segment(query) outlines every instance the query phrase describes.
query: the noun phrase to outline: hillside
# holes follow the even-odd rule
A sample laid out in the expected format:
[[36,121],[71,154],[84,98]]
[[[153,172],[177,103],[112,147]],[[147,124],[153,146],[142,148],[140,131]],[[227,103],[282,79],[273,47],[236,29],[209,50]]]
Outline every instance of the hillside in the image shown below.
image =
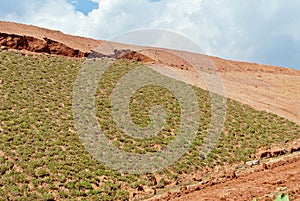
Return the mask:
[[[299,71],[282,68],[242,62],[231,61],[210,57],[215,63],[223,81],[227,96],[226,117],[223,131],[216,145],[207,156],[200,155],[211,121],[211,100],[217,94],[210,95],[201,79],[195,76],[193,69],[183,58],[188,57],[197,62],[202,55],[180,51],[157,48],[152,49],[123,44],[106,42],[66,35],[60,32],[20,24],[0,22],[0,103],[0,200],[137,200],[148,199],[155,200],[192,199],[196,200],[200,197],[217,200],[250,200],[254,198],[261,200],[272,199],[280,193],[289,193],[291,200],[299,199],[299,184],[300,174],[298,170],[300,145],[299,104]],[[119,82],[125,75],[141,66],[146,67],[155,77],[188,87],[192,87],[195,93],[199,110],[199,124],[195,138],[187,151],[179,160],[162,170],[152,173],[137,174],[114,171],[96,159],[86,149],[75,125],[74,106],[74,86],[80,71],[87,61],[97,65],[100,60],[96,58],[84,59],[89,55],[96,57],[105,57],[113,65],[101,76],[96,93],[96,118],[101,129],[109,141],[110,145],[131,154],[143,154],[161,151],[178,135],[181,122],[181,114],[180,101],[169,91],[162,87],[151,85],[137,90],[130,99],[130,117],[135,124],[145,128],[151,121],[151,106],[160,105],[166,110],[166,122],[158,134],[152,138],[141,139],[126,135],[118,126],[113,116],[112,95]],[[181,74],[186,83],[166,77],[168,73],[163,69],[170,69]],[[101,52],[97,52],[95,47],[98,43],[109,45]],[[41,48],[35,48],[36,39]],[[204,72],[210,70],[203,65]],[[247,182],[244,188],[240,186]],[[228,193],[226,189],[233,189]]]
[[[199,55],[180,51],[166,50],[155,48],[148,48],[110,42],[106,41],[104,46],[102,41],[64,34],[58,31],[54,31],[38,27],[8,22],[0,22],[0,45],[2,49],[13,49],[24,50],[32,52],[44,52],[54,54],[77,57],[84,57],[95,51],[102,51],[103,54],[114,54],[114,49],[123,50],[135,50],[143,54],[132,58],[147,62],[152,61],[167,67],[171,67],[187,79],[189,83],[200,87],[206,89],[205,84],[192,72],[192,68],[187,65],[183,58],[191,58],[198,59]],[[227,60],[215,57],[210,57],[220,74],[225,90],[226,96],[241,102],[247,104],[256,109],[274,113],[290,120],[300,125],[300,92],[299,88],[300,82],[300,71],[279,67],[270,66],[246,62],[239,62]],[[23,37],[30,37],[26,41],[30,42],[24,43]],[[183,71],[182,65],[186,66]]]
[[[258,149],[271,147],[279,144],[284,147],[288,147],[290,142],[299,137],[300,127],[295,124],[275,115],[269,113],[256,111],[248,106],[239,103],[233,100],[228,100],[227,116],[224,131],[216,147],[204,161],[200,160],[199,153],[210,119],[209,95],[205,90],[195,88],[198,97],[201,114],[200,126],[194,142],[189,151],[177,162],[163,171],[153,174],[145,174],[141,176],[132,174],[123,174],[109,169],[91,157],[81,144],[75,129],[72,114],[72,102],[73,84],[79,69],[82,64],[82,60],[68,59],[58,56],[44,56],[40,55],[30,56],[4,51],[0,51],[1,86],[1,108],[0,112],[1,130],[1,195],[3,199],[65,199],[84,198],[99,200],[124,200],[148,196],[175,185],[190,184],[197,172],[209,172],[216,166],[221,167],[236,164],[242,164],[246,161],[265,157],[256,153]],[[97,115],[99,123],[107,136],[114,145],[130,153],[139,153],[152,152],[162,148],[173,138],[178,126],[178,105],[170,93],[161,88],[149,87],[141,90],[133,96],[132,118],[136,120],[138,125],[144,125],[149,121],[146,108],[157,101],[165,107],[168,115],[166,128],[155,139],[143,140],[137,140],[127,136],[117,127],[112,118],[109,94],[120,77],[139,64],[135,62],[122,60],[115,63],[114,67],[99,82],[100,89],[97,93]]]

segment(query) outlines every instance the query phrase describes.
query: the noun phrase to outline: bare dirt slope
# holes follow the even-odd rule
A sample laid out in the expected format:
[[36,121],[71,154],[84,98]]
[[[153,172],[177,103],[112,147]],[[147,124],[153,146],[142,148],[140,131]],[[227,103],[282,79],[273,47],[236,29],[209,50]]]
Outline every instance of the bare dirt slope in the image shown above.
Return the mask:
[[[226,96],[248,105],[258,110],[262,110],[276,114],[300,125],[300,76],[299,71],[294,71],[282,73],[274,71],[275,72],[253,71],[228,71],[218,73],[223,84]],[[175,71],[183,77],[187,83],[206,89],[208,88],[200,75],[192,71],[188,70],[175,69],[172,67],[163,67],[166,68],[173,68],[172,71]],[[157,65],[150,65],[156,70],[163,73]]]
[[[300,71],[256,64],[243,62],[236,62],[228,61],[217,58],[212,58],[217,67],[226,69],[227,64],[229,67],[220,74],[224,83],[227,96],[249,105],[259,110],[265,110],[269,112],[277,114],[290,120],[300,125]],[[230,70],[230,66],[241,69],[234,70]]]
[[196,191],[190,193],[188,189],[181,190],[181,193],[170,193],[163,197],[156,200],[163,200],[186,201],[186,200],[193,201],[209,201],[213,200],[216,201],[229,200],[250,201],[254,199],[273,201],[278,195],[283,193],[288,194],[291,200],[300,200],[300,188],[299,183],[300,177],[300,173],[299,169],[300,165],[300,158],[299,153],[297,155],[293,155],[280,159],[274,160],[254,168],[251,171],[242,173],[238,177],[218,182],[209,181],[209,183],[198,186]]
[[[159,61],[163,64],[167,64],[167,68],[171,68],[185,78],[186,82],[200,87],[206,89],[206,85],[200,74],[193,71],[194,65],[202,69],[200,66],[210,66],[211,69],[215,69],[220,77],[223,84],[226,96],[228,97],[249,105],[258,110],[264,110],[278,115],[288,119],[300,125],[300,71],[281,67],[269,66],[253,63],[232,61],[222,59],[215,57],[210,57],[197,54],[184,52],[182,51],[168,50],[169,55],[164,52],[160,55],[158,50],[156,53],[155,60]],[[143,53],[148,56],[152,54],[144,51]],[[183,61],[188,59],[189,63]]]

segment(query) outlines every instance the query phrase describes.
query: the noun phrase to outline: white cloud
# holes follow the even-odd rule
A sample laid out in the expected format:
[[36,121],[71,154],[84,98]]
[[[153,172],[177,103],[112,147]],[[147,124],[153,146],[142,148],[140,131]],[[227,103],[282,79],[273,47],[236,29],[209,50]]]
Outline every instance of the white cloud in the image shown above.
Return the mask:
[[65,0],[25,0],[21,1],[15,0],[0,0],[0,19],[21,22],[61,30],[66,33],[80,35],[102,39],[109,39],[128,31],[146,28],[161,28],[180,33],[199,44],[204,51],[210,54],[231,59],[246,60],[277,65],[282,65],[300,68],[300,36],[299,32],[300,22],[300,15],[298,11],[300,7],[300,1],[294,0],[283,1],[279,0],[258,0],[254,1],[244,0],[235,1],[229,0],[164,0],[154,3],[149,0],[91,0],[100,4],[99,8],[92,11],[86,16],[79,12]]

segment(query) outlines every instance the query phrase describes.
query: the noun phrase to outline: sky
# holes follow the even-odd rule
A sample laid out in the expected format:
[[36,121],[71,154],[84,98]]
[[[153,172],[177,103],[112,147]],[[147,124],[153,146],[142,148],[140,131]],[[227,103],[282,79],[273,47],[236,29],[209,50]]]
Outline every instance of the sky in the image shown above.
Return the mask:
[[227,59],[253,62],[272,65],[288,67],[300,70],[300,0],[294,0],[196,0],[21,0],[0,0],[0,20],[17,22],[34,25],[57,30],[70,34],[90,37],[98,39],[109,40],[124,33],[137,30],[153,28],[171,31],[179,34],[193,41],[200,46],[205,53]]

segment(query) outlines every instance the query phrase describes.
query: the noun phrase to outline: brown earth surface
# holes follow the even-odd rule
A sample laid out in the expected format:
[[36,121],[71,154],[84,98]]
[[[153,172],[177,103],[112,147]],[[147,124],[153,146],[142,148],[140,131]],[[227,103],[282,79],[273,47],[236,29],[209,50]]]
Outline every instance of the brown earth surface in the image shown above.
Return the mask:
[[288,145],[278,146],[269,149],[259,150],[256,153],[258,160],[254,161],[249,161],[251,164],[238,164],[227,167],[215,167],[214,170],[207,173],[201,173],[194,175],[194,180],[199,181],[200,182],[194,184],[176,188],[172,190],[169,190],[147,200],[148,201],[167,201],[171,200],[180,201],[190,201],[215,200],[213,201],[235,200],[252,201],[254,198],[260,201],[272,201],[279,195],[283,193],[288,194],[291,201],[298,200],[300,199],[300,187],[299,183],[300,177],[300,139],[293,141]]
[[[136,46],[91,39],[77,36],[66,35],[59,31],[54,31],[33,26],[7,22],[0,22],[0,43],[1,49],[12,49],[20,51],[54,54],[75,57],[87,57],[88,55],[103,56],[118,58],[126,58],[140,61],[146,63],[150,67],[171,77],[169,70],[178,75],[180,79],[190,84],[214,91],[214,87],[208,87],[207,83],[209,79],[219,78],[224,87],[225,95],[228,97],[249,105],[258,110],[264,110],[278,115],[288,119],[300,125],[300,71],[291,69],[245,62],[241,62],[226,60],[220,58],[182,51],[170,50],[159,48],[140,47]],[[166,197],[158,198],[164,200],[251,200],[253,196],[262,197],[268,193],[283,191],[288,191],[292,198],[291,200],[300,200],[299,195],[300,187],[299,183],[300,179],[300,158],[299,154],[295,153],[280,160],[282,162],[270,162],[270,165],[260,165],[251,172],[244,172],[237,176],[231,176],[225,180],[220,181],[209,180],[207,184],[202,184],[192,190],[184,188],[175,194],[169,193]],[[263,197],[263,201],[270,198]],[[201,72],[197,71],[197,67]]]
[[298,152],[297,154],[286,156],[282,158],[263,163],[253,168],[232,177],[229,177],[220,181],[210,180],[198,185],[183,187],[178,192],[169,192],[162,196],[150,200],[153,201],[161,201],[165,200],[184,201],[200,201],[205,200],[209,201],[213,200],[216,201],[235,200],[252,201],[255,197],[257,200],[272,201],[279,195],[283,193],[288,194],[291,201],[295,201],[300,200],[300,187],[299,183],[300,179],[300,173],[299,169],[300,165],[300,155]]
[[30,25],[27,25],[16,23],[0,21],[0,33],[13,34],[21,36],[26,36],[35,38],[40,40],[44,40],[44,38],[47,38],[52,40],[63,44],[73,49],[77,49],[83,52],[89,52],[93,49],[96,48],[101,41],[88,38],[87,38],[65,34],[59,31],[56,31],[38,27]]

